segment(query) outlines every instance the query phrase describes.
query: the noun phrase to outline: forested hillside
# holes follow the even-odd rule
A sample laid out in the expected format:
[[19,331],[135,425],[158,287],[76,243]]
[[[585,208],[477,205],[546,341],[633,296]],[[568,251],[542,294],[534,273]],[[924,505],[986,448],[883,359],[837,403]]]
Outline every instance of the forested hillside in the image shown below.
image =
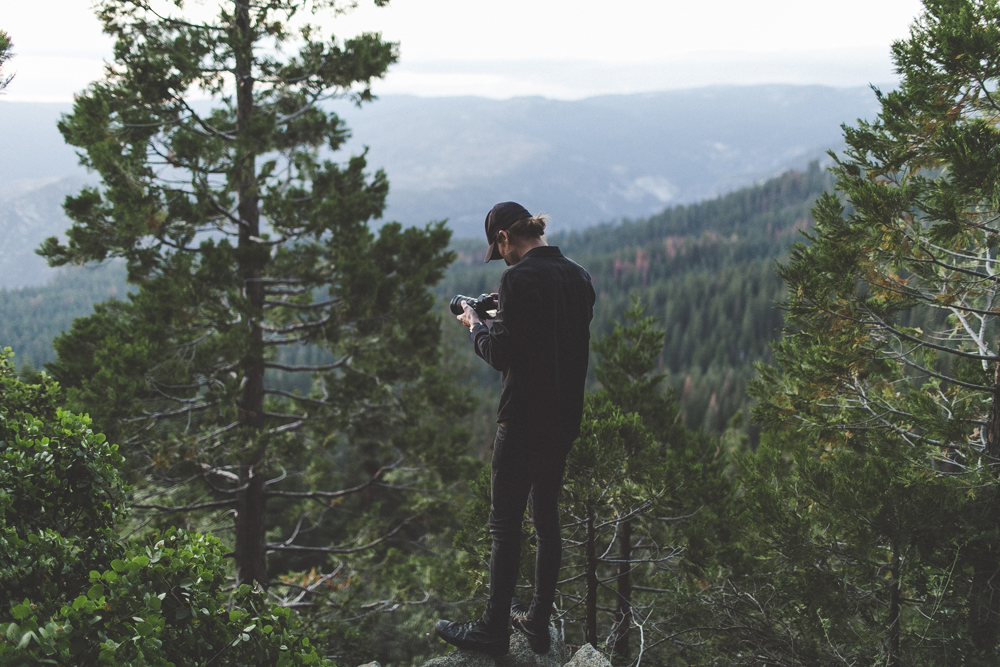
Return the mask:
[[[141,0],[107,0],[106,28],[117,31],[125,75],[87,90],[62,128],[100,173],[102,185],[67,200],[73,228],[41,249],[52,265],[78,264],[45,288],[2,292],[0,342],[38,363],[51,359],[51,336],[81,314],[57,340],[48,375],[13,367],[7,349],[0,357],[0,664],[175,665],[421,665],[448,649],[431,634],[437,619],[474,619],[483,612],[491,554],[491,466],[487,461],[499,378],[473,355],[465,330],[446,315],[450,296],[495,291],[504,265],[483,263],[483,239],[451,240],[444,224],[368,226],[385,205],[386,179],[353,159],[344,170],[318,156],[344,136],[316,100],[379,76],[395,57],[394,47],[372,34],[346,44],[312,42],[286,67],[274,68],[272,39],[299,6],[280,0],[219,14],[235,39],[218,41],[215,27],[155,16]],[[568,453],[561,494],[562,554],[552,627],[567,646],[597,649],[617,667],[994,666],[1000,657],[1000,259],[1000,104],[1000,1],[927,0],[907,39],[892,45],[901,87],[877,97],[879,119],[843,129],[847,149],[825,173],[818,164],[700,204],[671,208],[655,216],[548,237],[591,271],[599,295],[580,433]],[[184,96],[219,79],[216,59],[233,63],[240,104],[223,97],[210,117],[196,118]],[[523,593],[532,586],[539,539],[521,539]],[[207,47],[208,61],[176,48],[179,30]],[[749,403],[762,431],[729,420]],[[285,87],[256,90],[264,71],[284,76]],[[303,101],[303,114],[286,114],[288,93]],[[148,67],[173,62],[163,82]],[[255,163],[272,149],[284,162]],[[173,160],[169,179],[155,160]],[[509,455],[539,461],[520,446]],[[299,88],[314,76],[318,93]]]
[[[774,263],[811,223],[809,208],[818,195],[831,187],[829,176],[814,163],[806,172],[789,172],[757,186],[696,205],[669,209],[657,216],[548,238],[591,271],[599,295],[593,329],[595,339],[617,340],[613,325],[623,322],[633,294],[647,305],[646,314],[657,318],[664,337],[650,353],[650,368],[664,372],[675,393],[646,397],[672,407],[662,415],[657,407],[644,418],[651,425],[665,415],[679,414],[692,433],[681,438],[666,421],[657,439],[672,442],[671,464],[653,471],[651,488],[685,489],[656,500],[660,515],[697,517],[665,528],[652,516],[636,521],[664,551],[663,564],[672,574],[654,571],[633,576],[654,586],[634,593],[635,608],[656,609],[660,634],[677,624],[703,623],[687,610],[702,589],[690,579],[731,548],[725,540],[737,515],[722,506],[731,501],[731,453],[741,448],[732,430],[719,440],[734,413],[749,406],[745,387],[754,374],[753,361],[770,359],[770,347],[783,321],[774,304],[784,298],[784,284],[775,276]],[[432,532],[409,531],[397,550],[373,552],[352,560],[351,576],[365,583],[345,598],[340,588],[330,598],[343,598],[344,612],[330,628],[312,635],[332,654],[357,664],[376,657],[402,664],[438,650],[432,642],[399,642],[399,632],[423,635],[436,613],[445,613],[451,602],[482,594],[482,541],[488,536],[475,508],[458,510],[471,500],[459,493],[449,511],[477,530],[458,533],[460,555],[448,550],[455,527],[434,517]],[[436,289],[444,337],[443,370],[479,397],[478,407],[467,414],[456,413],[448,420],[470,437],[455,441],[447,456],[428,458],[435,471],[468,465],[464,452],[482,460],[492,443],[499,376],[473,355],[464,328],[450,321],[446,301],[457,292],[474,295],[494,290],[505,267],[498,263],[482,264],[483,240],[453,240],[457,257]],[[51,340],[77,317],[90,315],[96,302],[127,295],[124,265],[111,263],[101,267],[63,268],[58,280],[44,287],[0,291],[3,318],[0,343],[18,351],[17,361],[37,366],[55,360]],[[325,548],[325,538],[343,539],[358,530],[377,540],[367,496],[361,495],[359,505],[341,503],[311,548]],[[275,553],[269,562],[285,584],[312,587],[328,578],[321,560]],[[573,600],[583,593],[568,585],[561,590],[567,633],[574,643],[588,641],[595,627],[578,617]],[[330,352],[315,346],[289,345],[280,350],[279,363],[296,366],[321,365],[334,361]],[[375,595],[391,600],[418,599],[432,590],[433,606],[404,606],[394,614],[375,613],[383,606],[365,607]],[[291,375],[273,367],[267,373],[276,390],[308,395],[314,388]],[[408,539],[432,546],[443,572],[424,564],[404,546]],[[580,467],[573,511],[587,511],[592,474]],[[621,418],[594,403],[585,429],[603,429]],[[663,577],[683,579],[676,600],[657,594]],[[157,488],[142,476],[132,476],[134,495],[151,498]],[[269,506],[288,520],[296,519],[298,507],[273,498]],[[222,532],[224,519],[198,521],[185,517],[185,525]],[[629,643],[623,634],[605,648],[627,656]],[[621,362],[594,355],[591,371]],[[78,366],[78,358],[66,347],[60,364]],[[612,576],[613,559],[600,564],[601,577]],[[612,620],[602,605],[598,623],[602,628]],[[319,628],[326,628],[325,601],[318,611]],[[580,555],[567,546],[567,558],[577,567]],[[395,499],[392,506],[411,507],[412,500]],[[173,526],[172,519],[157,519],[156,526]],[[590,392],[602,386],[593,372]],[[441,509],[428,504],[425,511],[432,517]],[[688,555],[681,559],[671,553],[675,546]],[[344,475],[329,468],[322,477]],[[716,498],[708,511],[703,507],[708,497]],[[633,336],[649,324],[626,330]],[[358,463],[348,456],[336,465]],[[424,438],[419,428],[406,436]],[[601,533],[596,538],[603,543],[613,538]],[[757,428],[743,424],[755,437]],[[622,500],[649,503],[651,499]]]
[[[812,223],[809,209],[818,196],[833,186],[829,174],[813,162],[805,172],[787,172],[767,182],[695,205],[671,208],[651,218],[593,227],[583,232],[551,235],[548,240],[590,271],[598,294],[594,326],[595,333],[606,332],[624,313],[633,294],[648,304],[647,314],[658,318],[667,335],[657,363],[680,398],[682,416],[687,426],[719,433],[737,411],[747,409],[746,384],[753,375],[753,362],[771,360],[770,343],[775,340],[783,320],[774,305],[784,299],[784,287],[774,270],[774,259],[781,257]],[[496,290],[504,266],[499,262],[483,265],[484,241],[458,240],[452,244],[460,255],[438,290],[443,298],[459,292],[472,296]],[[484,388],[497,387],[493,372],[470,359]],[[458,349],[468,356],[473,353],[466,344]]]
[[[780,257],[810,223],[809,207],[819,194],[831,186],[830,176],[815,163],[806,172],[788,172],[762,184],[695,205],[671,208],[649,219],[597,226],[578,233],[552,235],[548,240],[591,271],[599,295],[595,315],[595,331],[604,331],[625,312],[631,294],[638,294],[649,306],[648,314],[659,318],[667,333],[659,364],[680,397],[685,424],[719,433],[736,411],[747,408],[746,383],[753,376],[752,362],[771,359],[769,346],[781,324],[781,314],[773,306],[784,298],[783,285],[774,273],[774,258]],[[56,359],[50,342],[76,318],[89,314],[94,304],[113,297],[124,298],[126,288],[124,266],[64,268],[57,279],[42,287],[0,291],[0,307],[5,315],[0,324],[0,342],[17,352],[17,362],[39,367]],[[483,241],[457,238],[451,245],[459,256],[436,291],[443,301],[456,293],[475,295],[495,290],[504,267],[501,263],[482,264]],[[459,327],[452,325],[443,307],[444,327],[483,398],[483,425],[487,425],[499,384],[495,373],[473,358]],[[296,346],[280,351],[286,363],[320,363],[318,352]]]
[[111,298],[125,298],[127,288],[125,266],[119,262],[99,266],[62,268],[45,286],[16,289],[0,289],[0,312],[4,313],[0,321],[0,347],[9,346],[15,353],[18,366],[27,365],[38,368],[56,359],[51,341],[63,331],[68,330],[76,318],[90,315],[95,305]]

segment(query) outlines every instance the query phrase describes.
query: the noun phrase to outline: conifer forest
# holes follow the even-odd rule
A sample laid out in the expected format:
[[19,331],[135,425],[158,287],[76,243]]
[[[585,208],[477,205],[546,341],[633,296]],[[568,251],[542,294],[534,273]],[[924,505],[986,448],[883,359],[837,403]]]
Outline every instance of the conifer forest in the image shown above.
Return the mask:
[[[100,0],[94,10],[116,46],[104,76],[79,93],[58,129],[96,179],[64,202],[71,227],[36,250],[60,273],[47,286],[0,290],[0,665],[265,665],[418,666],[452,650],[432,634],[436,620],[478,618],[489,588],[490,461],[501,384],[447,308],[450,297],[495,292],[506,266],[483,262],[484,239],[453,238],[446,220],[411,226],[380,220],[391,182],[378,165],[340,150],[351,131],[325,103],[335,98],[376,105],[371,87],[400,57],[400,46],[375,32],[331,39],[309,21],[314,12],[340,12],[340,4],[324,0],[219,1],[217,15],[187,14],[183,2]],[[702,202],[546,238],[590,272],[597,295],[582,429],[569,454],[560,503],[563,551],[553,622],[568,647],[590,644],[616,666],[986,666],[1000,664],[1000,323],[1000,55],[1000,0],[925,0],[908,36],[890,46],[900,82],[893,90],[871,89],[880,113],[842,126],[844,144],[827,158]],[[519,596],[535,578],[533,531],[524,529]],[[0,31],[0,88],[11,80],[3,73],[18,35]]]

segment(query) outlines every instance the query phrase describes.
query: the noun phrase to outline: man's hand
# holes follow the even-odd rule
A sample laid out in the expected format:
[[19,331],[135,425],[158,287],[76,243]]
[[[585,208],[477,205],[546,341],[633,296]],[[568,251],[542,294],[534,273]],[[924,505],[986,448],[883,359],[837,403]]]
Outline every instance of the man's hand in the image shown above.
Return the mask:
[[463,313],[456,316],[456,319],[471,330],[474,324],[481,323],[480,318],[472,307],[465,301],[462,302],[463,308]]

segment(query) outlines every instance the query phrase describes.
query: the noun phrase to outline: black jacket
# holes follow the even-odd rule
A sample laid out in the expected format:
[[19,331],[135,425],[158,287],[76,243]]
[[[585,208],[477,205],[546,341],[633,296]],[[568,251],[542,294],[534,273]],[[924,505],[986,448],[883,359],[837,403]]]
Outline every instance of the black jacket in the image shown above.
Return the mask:
[[593,314],[595,294],[589,274],[580,266],[562,255],[558,247],[542,246],[529,250],[517,264],[505,271],[500,282],[498,312],[491,328],[479,323],[473,327],[472,334],[477,354],[502,374],[503,387],[497,415],[497,422],[513,422],[526,431],[548,439],[561,440],[566,447],[579,433],[589,355],[589,327]]

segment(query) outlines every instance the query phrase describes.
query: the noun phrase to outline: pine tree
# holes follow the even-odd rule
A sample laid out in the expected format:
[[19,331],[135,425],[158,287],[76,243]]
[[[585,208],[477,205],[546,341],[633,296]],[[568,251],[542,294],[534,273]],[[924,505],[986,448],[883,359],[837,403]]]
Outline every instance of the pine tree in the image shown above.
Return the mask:
[[[373,99],[369,85],[397,59],[397,47],[372,33],[345,40],[325,39],[308,20],[311,12],[344,10],[338,3],[319,0],[218,1],[211,20],[175,1],[103,0],[97,15],[117,43],[105,76],[81,94],[59,127],[68,143],[80,148],[82,163],[99,174],[102,184],[67,199],[65,208],[73,223],[67,245],[49,238],[39,252],[53,265],[123,258],[136,292],[126,301],[107,301],[55,343],[60,359],[49,367],[78,407],[90,411],[120,441],[133,469],[139,507],[185,517],[208,512],[217,520],[234,519],[233,553],[239,582],[269,583],[266,553],[281,556],[284,570],[322,566],[330,557],[377,545],[406,526],[399,496],[414,479],[403,459],[433,461],[454,472],[464,448],[462,431],[441,417],[440,406],[460,412],[465,403],[435,366],[439,331],[428,286],[439,280],[452,255],[445,251],[450,232],[439,222],[420,229],[387,223],[374,236],[366,222],[381,215],[388,186],[384,173],[367,174],[364,154],[339,164],[330,159],[349,133],[325,104],[330,98],[347,97],[359,104]],[[312,375],[311,390],[288,391],[283,379],[293,373]],[[278,350],[316,350],[312,363],[290,363]],[[389,522],[387,535],[357,517],[366,512]],[[340,510],[339,545],[326,527]]]
[[[887,664],[903,664],[907,643],[914,651],[923,639],[963,615],[969,624],[961,636],[963,653],[995,658],[1000,620],[1000,362],[996,310],[1000,171],[994,156],[1000,147],[1000,113],[996,93],[1000,73],[1000,8],[995,0],[928,0],[908,39],[893,44],[893,57],[903,81],[897,91],[876,94],[882,107],[877,120],[844,128],[847,149],[832,168],[840,194],[826,194],[813,210],[817,225],[808,245],[798,245],[779,273],[789,286],[785,338],[774,350],[779,369],[762,369],[761,417],[775,427],[784,424],[813,450],[825,475],[846,475],[838,466],[854,452],[857,475],[849,480],[870,497],[864,512],[879,548],[900,555],[920,544],[910,513],[922,505],[905,494],[915,485],[956,503],[946,512],[927,510],[924,523],[945,517],[937,527],[940,536],[962,534],[939,552],[901,558],[887,554],[884,560],[900,564],[871,594],[886,604],[881,619]],[[900,595],[900,578],[917,586],[936,559],[955,563],[949,584],[963,591],[952,607],[925,605],[926,595]],[[928,633],[905,621],[909,606],[928,614]],[[959,502],[938,487],[965,486],[970,502]],[[898,506],[892,525],[876,522],[877,509]],[[868,477],[882,467],[887,480],[881,486]],[[827,495],[825,508],[846,507]],[[860,560],[857,573],[873,563]]]
[[[581,433],[568,456],[564,497],[567,560],[571,569],[559,590],[568,617],[579,604],[584,640],[597,646],[603,638],[616,663],[629,664],[635,647],[655,661],[672,662],[675,657],[661,640],[666,636],[696,635],[699,616],[690,612],[690,597],[703,588],[723,554],[730,530],[734,488],[727,470],[734,452],[722,447],[721,443],[685,429],[680,422],[678,403],[671,389],[664,389],[665,374],[654,372],[665,334],[638,299],[634,297],[622,321],[592,344],[600,358],[594,370],[601,389],[587,396]],[[673,640],[682,651],[687,638]]]
[[13,45],[8,33],[0,28],[0,91],[7,87],[14,75],[3,76],[2,69],[4,65],[13,55],[11,51]]
[[[610,577],[618,583],[615,620],[618,649],[627,653],[627,630],[632,622],[630,576],[636,560],[655,562],[661,560],[655,545],[644,542],[642,548],[646,557],[639,559],[633,555],[634,518],[649,511],[666,489],[657,484],[664,472],[650,453],[656,443],[636,413],[625,414],[616,406],[592,395],[587,397],[580,436],[574,444],[567,462],[563,497],[564,525],[571,527],[565,535],[569,552],[582,548],[582,595],[563,585],[559,590],[560,596],[574,606],[582,603],[584,640],[595,647],[601,644],[598,629],[599,596],[603,598],[604,573],[610,563],[616,573]],[[618,535],[629,544],[620,547],[617,554],[611,555]]]
[[[662,451],[657,453],[655,443],[669,443],[675,446],[688,438],[680,420],[679,409],[672,392],[661,387],[667,375],[653,372],[656,359],[662,351],[665,332],[655,326],[654,318],[644,316],[644,306],[633,296],[631,305],[624,313],[625,323],[616,322],[609,334],[595,341],[593,349],[602,359],[595,369],[595,376],[602,386],[599,396],[625,413],[638,420],[643,430],[650,431],[644,438],[630,437],[639,444],[630,444],[622,453],[625,459],[638,462],[663,461]],[[630,508],[622,515],[627,517],[616,522],[617,542],[615,630],[612,635],[613,652],[621,659],[628,660],[630,656],[630,637],[633,620],[632,597],[632,573],[636,553],[633,533],[636,526],[636,515]],[[664,477],[665,470],[640,468],[644,473]],[[633,499],[638,507],[645,499],[641,496]]]

